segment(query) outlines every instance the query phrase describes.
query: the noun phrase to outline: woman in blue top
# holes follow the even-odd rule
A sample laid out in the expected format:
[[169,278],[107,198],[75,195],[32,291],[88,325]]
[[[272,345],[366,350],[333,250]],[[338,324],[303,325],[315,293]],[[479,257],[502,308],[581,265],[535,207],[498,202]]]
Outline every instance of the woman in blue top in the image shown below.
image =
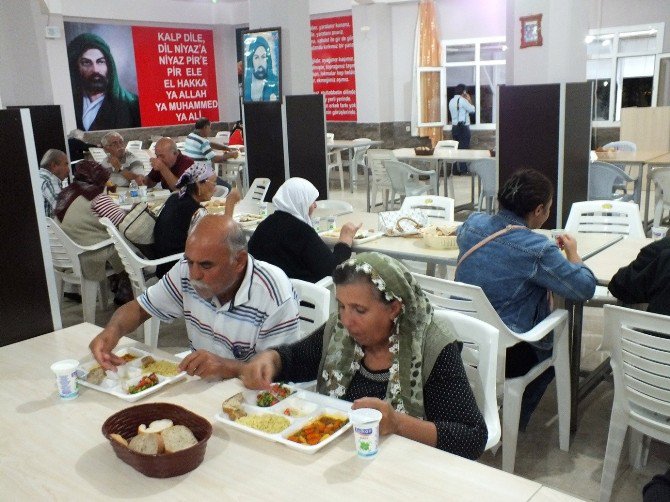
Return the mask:
[[[529,330],[550,314],[549,291],[573,301],[586,301],[594,295],[596,281],[594,275],[583,263],[577,252],[577,241],[566,233],[558,240],[565,253],[560,252],[557,242],[531,230],[541,228],[548,218],[553,198],[553,187],[549,179],[538,171],[528,169],[515,172],[500,190],[498,196],[500,211],[496,214],[473,213],[458,230],[459,262],[455,280],[480,286],[504,323],[513,331],[521,333]],[[511,378],[523,375],[540,362],[551,356],[552,339],[551,335],[536,343],[522,342],[507,350],[505,376]],[[528,386],[523,397],[519,430],[524,430],[532,413],[554,375],[553,366]],[[491,239],[466,256],[467,252],[487,238]],[[509,226],[508,230],[494,237],[489,237]]]

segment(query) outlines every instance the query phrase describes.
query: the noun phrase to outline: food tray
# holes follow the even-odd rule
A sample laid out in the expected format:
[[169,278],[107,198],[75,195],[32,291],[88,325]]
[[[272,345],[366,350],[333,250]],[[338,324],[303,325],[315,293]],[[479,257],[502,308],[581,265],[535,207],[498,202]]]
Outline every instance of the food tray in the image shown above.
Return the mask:
[[[354,244],[361,244],[372,241],[384,236],[384,232],[375,230],[359,230],[354,239]],[[337,229],[319,232],[320,237],[325,241],[333,244],[339,240],[340,232],[340,228],[335,228]]]
[[157,361],[162,360],[178,363],[178,360],[174,358],[158,356],[150,352],[133,347],[126,347],[117,349],[114,353],[120,357],[129,354],[137,357],[135,359],[118,368],[124,368],[131,376],[125,378],[115,379],[108,376],[99,386],[86,381],[87,372],[100,365],[89,355],[85,361],[80,364],[77,370],[77,375],[78,383],[82,385],[114,396],[128,402],[134,402],[158,391],[158,390],[171,383],[185,378],[186,372],[183,371],[174,376],[169,376],[157,375],[159,383],[149,388],[135,394],[130,394],[124,389],[129,385],[135,385],[143,375],[141,367],[141,358],[150,355]]
[[[215,419],[229,426],[262,438],[285,445],[293,449],[304,453],[313,454],[332,442],[346,431],[351,428],[351,424],[348,420],[348,413],[351,408],[351,403],[313,392],[304,390],[291,386],[286,386],[295,392],[285,399],[270,407],[256,407],[256,397],[260,391],[243,391],[243,403],[241,407],[248,415],[269,414],[284,416],[291,424],[281,432],[274,434],[268,433],[231,420],[225,412],[216,413]],[[347,419],[347,423],[328,437],[315,445],[307,445],[288,440],[287,437],[324,414],[340,418]],[[300,412],[299,416],[286,416],[283,411],[289,408]]]
[[254,226],[259,224],[265,217],[265,216],[255,213],[241,213],[233,215],[233,219],[243,226]]

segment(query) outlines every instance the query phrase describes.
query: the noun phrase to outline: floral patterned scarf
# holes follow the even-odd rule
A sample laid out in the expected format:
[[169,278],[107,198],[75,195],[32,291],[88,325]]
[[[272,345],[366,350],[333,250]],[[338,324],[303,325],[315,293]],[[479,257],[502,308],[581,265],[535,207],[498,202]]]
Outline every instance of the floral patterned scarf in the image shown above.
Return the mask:
[[[423,404],[423,357],[424,339],[432,320],[433,309],[420,287],[409,271],[399,261],[379,253],[362,253],[338,266],[341,267],[353,267],[369,276],[370,280],[385,296],[388,300],[397,299],[404,305],[390,339],[393,361],[390,370],[386,398],[397,411],[423,418],[425,414]],[[354,340],[338,318],[328,345],[322,371],[317,384],[319,392],[340,398],[344,395],[363,358],[363,349]]]

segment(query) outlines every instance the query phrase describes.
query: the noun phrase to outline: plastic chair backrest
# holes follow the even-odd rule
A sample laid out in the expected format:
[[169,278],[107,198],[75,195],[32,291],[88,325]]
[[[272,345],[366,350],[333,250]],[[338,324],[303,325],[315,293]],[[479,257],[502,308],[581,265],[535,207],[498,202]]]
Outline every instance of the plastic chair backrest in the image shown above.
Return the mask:
[[[670,167],[658,167],[651,170],[650,176],[655,186],[655,192],[657,203],[657,211],[663,207],[670,205]],[[660,224],[660,220],[657,224],[655,221],[654,225]]]
[[607,149],[612,148],[616,149],[618,151],[626,151],[633,152],[637,151],[637,147],[635,143],[630,141],[615,141],[606,144],[602,147]]
[[436,143],[435,148],[436,150],[440,148],[449,148],[458,149],[459,144],[458,141],[454,140],[441,140]]
[[369,143],[371,140],[367,138],[358,138],[353,140],[354,143],[361,143],[361,146],[354,146],[353,150],[354,154],[351,164],[354,166],[363,165],[365,164],[364,159],[365,154],[369,150],[371,145]]
[[405,183],[409,180],[410,172],[410,166],[401,162],[394,160],[385,160],[384,164],[393,189],[398,193],[405,194],[406,190]]
[[372,149],[367,152],[367,161],[373,180],[379,183],[385,183],[390,184],[390,180],[384,164],[384,160],[396,160],[392,150],[382,149]]
[[146,265],[142,264],[143,259],[138,256],[130,246],[124,237],[120,233],[116,226],[107,218],[101,218],[100,221],[106,228],[114,244],[116,250],[130,279],[135,297],[141,295],[146,289],[146,283],[143,270]]
[[126,147],[127,150],[141,150],[143,145],[143,141],[139,140],[132,140],[127,142]]
[[404,209],[419,209],[429,217],[433,218],[437,218],[449,221],[454,221],[454,199],[448,197],[432,195],[426,195],[422,196],[406,196],[401,206],[401,211]]
[[348,214],[353,212],[353,207],[351,203],[345,201],[328,199],[329,200],[324,200],[316,201],[317,209],[323,211],[328,211],[331,215],[340,216],[338,215]]
[[572,233],[610,233],[623,235],[636,238],[643,238],[645,235],[640,216],[639,206],[633,202],[609,201],[583,201],[573,203],[565,227],[566,231]]
[[95,147],[89,147],[89,152],[93,158],[94,161],[99,163],[103,161],[104,161],[107,156],[107,154],[103,148]]
[[334,141],[334,133],[326,133],[326,139],[327,143],[333,143]]
[[57,269],[72,269],[74,276],[81,277],[81,267],[79,259],[79,255],[83,252],[79,246],[72,240],[52,218],[46,217],[53,267]]
[[619,194],[616,193],[617,186],[621,184],[622,179],[626,182],[631,182],[635,181],[624,170],[617,166],[612,164],[600,161],[597,161],[589,163],[587,200],[628,200],[632,199],[633,195]]
[[179,141],[181,142],[176,142],[177,149],[183,152],[185,149],[185,142],[183,141]]
[[230,131],[220,131],[216,133],[215,137],[218,138],[222,139],[224,142],[228,142],[230,138]]
[[487,159],[481,159],[470,162],[469,167],[470,171],[474,173],[479,177],[481,185],[481,189],[485,196],[489,196],[497,197],[496,170],[496,158],[489,158]]
[[296,279],[290,279],[300,304],[299,308],[300,330],[300,338],[303,338],[318,328],[327,321],[330,313],[330,291],[326,287],[319,285]]
[[501,427],[497,403],[496,385],[497,371],[497,352],[499,333],[497,329],[485,322],[457,312],[442,309],[434,311],[433,319],[439,325],[445,325],[451,328],[457,339],[463,343],[461,355],[468,378],[479,408],[486,422],[488,433],[486,449],[490,449],[500,441],[501,433]]
[[241,202],[245,204],[256,204],[264,200],[266,194],[269,188],[270,184],[270,179],[266,178],[255,178],[253,181],[251,186],[248,191],[245,195]]
[[497,381],[500,383],[504,382],[504,373],[506,353],[506,349],[517,344],[520,340],[514,336],[501,319],[480,287],[463,283],[433,277],[420,274],[412,273],[433,306],[437,309],[446,309],[458,312],[483,321],[497,329],[499,334],[497,369]]
[[157,141],[152,141],[149,147],[149,150],[155,151],[155,148]]

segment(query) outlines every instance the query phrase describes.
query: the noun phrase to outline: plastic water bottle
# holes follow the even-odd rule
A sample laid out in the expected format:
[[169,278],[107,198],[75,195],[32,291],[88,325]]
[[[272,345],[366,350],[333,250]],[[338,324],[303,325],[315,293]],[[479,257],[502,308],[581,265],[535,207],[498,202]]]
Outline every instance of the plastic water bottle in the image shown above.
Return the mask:
[[136,181],[132,179],[129,185],[129,194],[132,199],[134,199],[138,198],[139,194],[138,185]]

